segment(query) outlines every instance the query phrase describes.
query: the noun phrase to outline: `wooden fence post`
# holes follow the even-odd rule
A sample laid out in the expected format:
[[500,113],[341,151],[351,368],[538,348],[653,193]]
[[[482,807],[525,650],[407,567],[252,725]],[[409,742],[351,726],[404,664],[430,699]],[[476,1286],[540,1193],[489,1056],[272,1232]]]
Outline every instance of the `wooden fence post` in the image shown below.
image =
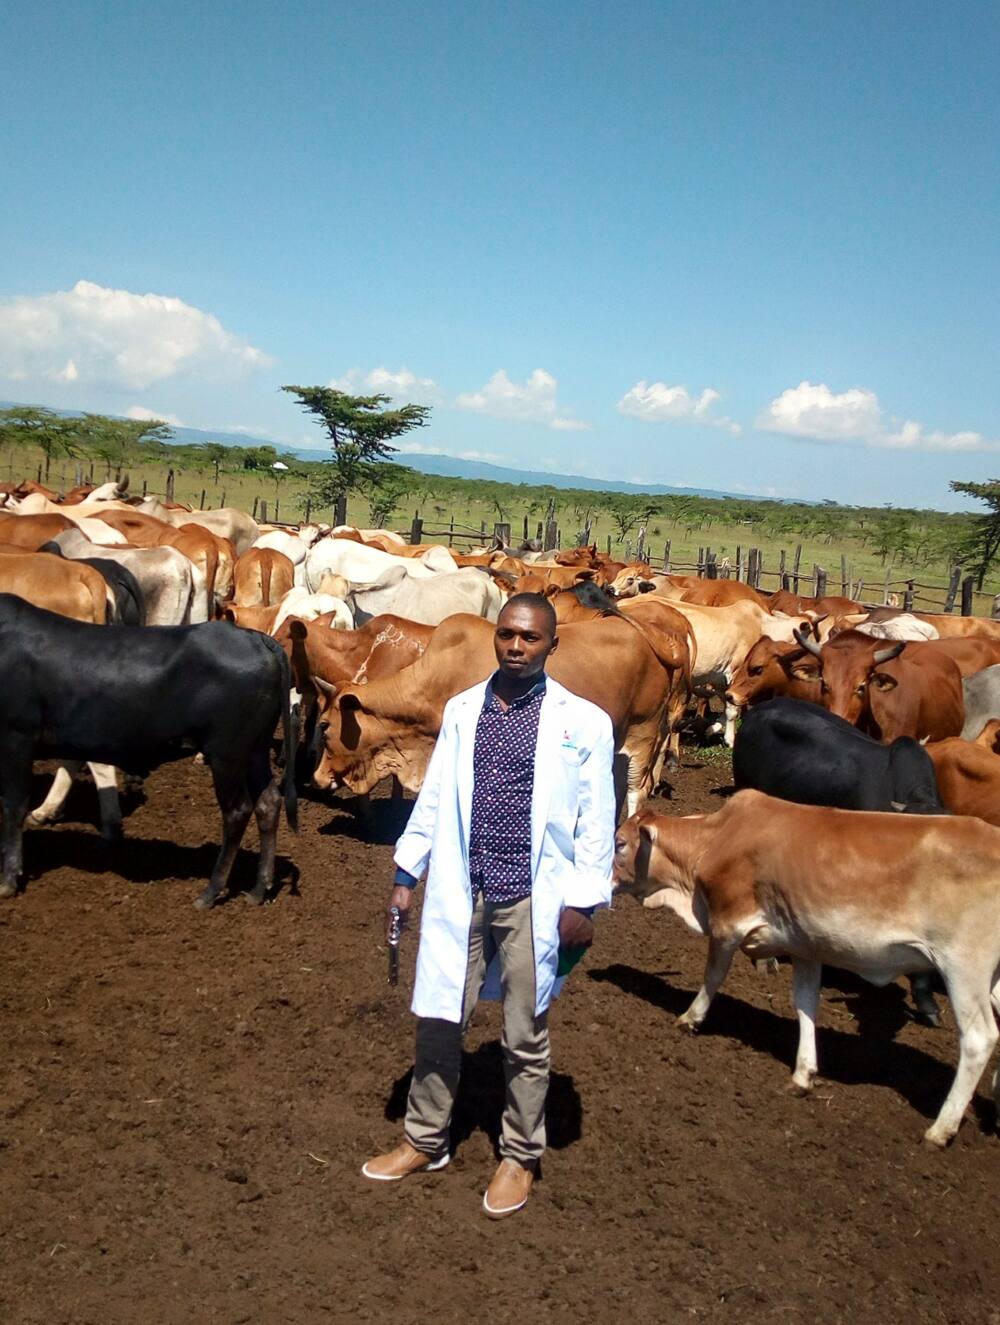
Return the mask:
[[200,510],[204,510],[205,506],[206,490],[202,488],[201,492],[200,503]]
[[612,544],[612,538],[610,534],[607,534],[606,547],[608,558],[611,554]]
[[643,562],[645,549],[646,526],[644,522],[640,527],[637,535],[636,552],[636,562]]
[[279,500],[276,496],[275,503],[274,514],[273,519],[276,524],[279,519]]
[[906,581],[906,587],[903,600],[903,612],[912,612],[914,600],[914,580],[910,579]]
[[975,577],[971,575],[966,577],[962,580],[961,587],[961,615],[966,617],[973,616],[973,596]]
[[[304,523],[308,524],[310,522],[311,506],[311,498],[307,497],[306,502],[304,516]],[[223,505],[224,503],[224,498],[225,494],[223,492]]]
[[737,545],[735,559],[735,576],[738,581],[743,581],[744,577],[744,573],[743,550],[742,545]]
[[817,565],[815,577],[815,597],[820,598],[825,597],[827,593],[827,584],[828,574],[826,569]]
[[[453,547],[454,531],[454,515],[452,511],[449,524],[448,543],[449,548]],[[509,542],[509,537],[506,543],[502,545],[507,546]]]
[[255,496],[253,504],[252,518],[256,520],[258,512],[259,496]]
[[411,525],[410,538],[410,545],[415,546],[420,544],[422,540],[423,522],[418,512],[415,512]]
[[169,468],[167,476],[165,494],[167,502],[174,502],[175,480],[173,468]]
[[888,605],[890,590],[890,583],[891,567],[887,567],[885,575],[885,580],[883,594],[883,605]]
[[549,551],[556,548],[558,537],[557,526],[553,515],[546,521],[543,546],[543,551]]
[[708,550],[706,557],[706,577],[713,580],[718,578],[718,574],[716,554],[714,551]]
[[268,522],[268,505],[266,500],[261,500],[260,505],[260,520],[263,524]]
[[846,554],[841,554],[841,590],[842,596],[847,597],[848,593],[849,581],[850,583]]
[[861,601],[861,596],[864,589],[864,579],[859,578],[856,583],[854,591],[850,596],[856,601]]
[[698,552],[697,569],[696,573],[699,578],[703,577],[704,573],[705,559],[705,548],[699,547]]
[[671,539],[665,541],[663,561],[663,569],[664,573],[670,573],[671,551]]
[[494,540],[502,547],[508,547],[510,543],[511,529],[510,523],[506,522],[498,522],[494,524]]
[[339,526],[347,524],[347,496],[346,492],[341,492],[337,498],[334,512],[335,524]]
[[144,499],[147,494],[147,481],[145,478],[143,481],[143,486],[142,493]]
[[779,558],[779,587],[787,592],[790,588],[790,583],[786,568],[786,551],[782,548]]
[[793,582],[793,590],[797,595],[799,592],[799,572],[802,548],[801,544],[796,546],[793,563],[793,570],[792,574]]
[[961,568],[957,566],[952,569],[945,601],[943,611],[949,614],[953,613],[961,576]]
[[[223,490],[221,495],[220,508],[225,508],[226,504],[226,492],[227,491]],[[308,511],[308,501],[307,503],[307,513]]]
[[527,544],[529,537],[528,520],[529,518],[526,512],[523,518],[523,541]]

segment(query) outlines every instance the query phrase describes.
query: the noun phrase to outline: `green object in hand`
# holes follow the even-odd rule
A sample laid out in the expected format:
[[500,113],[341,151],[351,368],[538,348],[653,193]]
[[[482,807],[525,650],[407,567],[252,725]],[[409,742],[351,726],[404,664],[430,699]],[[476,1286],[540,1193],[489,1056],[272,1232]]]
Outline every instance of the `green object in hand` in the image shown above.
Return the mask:
[[585,946],[576,946],[570,947],[560,946],[558,954],[557,977],[565,977],[579,963],[587,950]]

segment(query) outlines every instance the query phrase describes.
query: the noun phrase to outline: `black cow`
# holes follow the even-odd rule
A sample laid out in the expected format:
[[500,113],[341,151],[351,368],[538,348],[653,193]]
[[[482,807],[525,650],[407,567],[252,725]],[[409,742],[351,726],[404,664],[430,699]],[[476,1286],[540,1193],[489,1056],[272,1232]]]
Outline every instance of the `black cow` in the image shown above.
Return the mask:
[[[739,728],[733,751],[733,773],[736,789],[753,788],[792,802],[852,810],[940,814],[947,813],[939,795],[933,763],[919,742],[905,736],[888,745],[881,744],[841,718],[808,701],[778,698],[751,707]],[[930,1024],[939,1025],[940,1017],[928,975],[911,976],[912,995],[921,1018]],[[801,849],[808,852],[809,844],[802,842]]]
[[22,868],[22,827],[29,805],[33,759],[52,758],[106,763],[141,776],[165,762],[200,750],[212,773],[216,796],[223,818],[223,843],[209,882],[194,905],[210,908],[226,884],[250,815],[255,813],[260,834],[259,871],[249,899],[262,903],[272,882],[282,793],[271,771],[270,746],[279,718],[283,724],[284,767],[283,794],[290,827],[297,828],[297,807],[293,773],[295,737],[289,711],[290,666],[282,648],[270,637],[222,622],[173,627],[96,626],[67,619],[3,593],[0,597],[0,797],[3,810],[1,898],[15,895]]
[[742,722],[733,750],[733,773],[736,789],[753,788],[789,801],[846,809],[874,811],[900,810],[911,813],[947,813],[938,792],[933,763],[923,747],[912,738],[901,738],[888,745],[881,744],[841,718],[808,701],[777,698],[752,707]]
[[[138,581],[128,568],[106,558],[95,557],[72,559],[90,566],[99,572],[112,591],[115,602],[115,620],[121,624],[142,626],[146,624],[145,602],[143,593]],[[65,555],[59,543],[51,541],[42,545],[40,550],[65,559]]]

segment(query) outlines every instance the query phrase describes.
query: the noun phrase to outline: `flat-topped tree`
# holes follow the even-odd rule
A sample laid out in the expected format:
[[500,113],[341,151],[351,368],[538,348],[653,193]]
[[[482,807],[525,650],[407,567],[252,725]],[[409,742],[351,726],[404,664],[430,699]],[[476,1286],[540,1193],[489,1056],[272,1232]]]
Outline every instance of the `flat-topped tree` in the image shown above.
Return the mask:
[[431,411],[429,406],[406,404],[394,409],[385,408],[393,402],[387,395],[353,396],[331,387],[285,385],[281,389],[296,396],[305,411],[312,414],[329,437],[332,454],[327,472],[314,484],[313,493],[322,504],[332,505],[355,491],[377,489],[385,480],[386,468],[384,463],[397,449],[390,442],[414,428],[425,426]]
[[80,454],[79,443],[80,419],[61,415],[48,408],[31,406],[15,406],[0,411],[0,441],[8,445],[36,445],[45,456],[44,477],[48,481],[52,460],[60,455],[71,457]]

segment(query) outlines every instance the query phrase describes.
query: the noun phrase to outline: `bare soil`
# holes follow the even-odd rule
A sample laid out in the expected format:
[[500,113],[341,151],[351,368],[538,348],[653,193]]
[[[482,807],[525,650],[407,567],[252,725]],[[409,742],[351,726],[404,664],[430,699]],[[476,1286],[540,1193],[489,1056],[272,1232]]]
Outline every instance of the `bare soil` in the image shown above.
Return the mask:
[[[206,771],[185,762],[154,774],[126,820],[127,842],[110,852],[97,840],[93,788],[75,787],[64,824],[29,835],[27,891],[0,909],[2,1072],[0,1079],[0,1320],[14,1324],[156,1322],[780,1320],[1000,1322],[1000,1143],[983,1089],[950,1152],[928,1153],[919,1140],[948,1087],[956,1052],[952,1020],[933,1032],[910,1020],[902,986],[879,990],[837,978],[824,989],[819,1047],[823,1081],[808,1101],[784,1093],[796,1039],[787,972],[763,978],[741,959],[697,1039],[672,1027],[699,983],[704,945],[671,918],[624,901],[599,920],[598,941],[554,1007],[549,1154],[527,1210],[498,1225],[482,1218],[480,1195],[493,1170],[501,1099],[497,1007],[481,1006],[469,1037],[450,1169],[386,1188],[360,1178],[360,1163],[399,1138],[414,1032],[407,1005],[417,938],[408,935],[399,989],[387,987],[380,916],[405,807],[379,802],[375,841],[367,841],[343,802],[306,801],[298,839],[282,829],[282,888],[273,904],[257,910],[236,897],[206,915],[191,908],[213,860],[218,822]],[[728,776],[725,764],[687,759],[665,813],[714,809]],[[255,840],[248,839],[236,883],[251,883]]]

